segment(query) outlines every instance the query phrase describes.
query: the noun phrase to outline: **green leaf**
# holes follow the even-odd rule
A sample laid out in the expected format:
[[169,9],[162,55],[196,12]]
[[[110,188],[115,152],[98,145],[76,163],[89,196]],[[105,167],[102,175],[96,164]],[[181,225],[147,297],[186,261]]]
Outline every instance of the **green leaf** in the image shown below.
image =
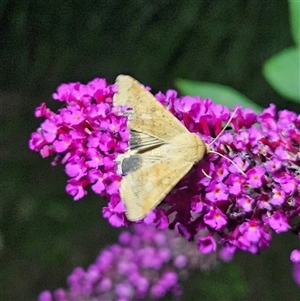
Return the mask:
[[300,102],[300,49],[295,47],[291,47],[284,50],[275,55],[266,61],[263,67],[263,73],[265,77],[272,87],[280,94],[285,97],[297,102]]
[[182,94],[186,95],[197,96],[201,96],[201,98],[211,98],[215,102],[221,104],[230,108],[234,107],[236,105],[240,105],[245,108],[250,108],[257,112],[262,112],[262,107],[261,107],[236,90],[230,87],[218,84],[205,82],[198,82],[189,80],[181,79],[176,79],[175,82],[176,87],[180,90]]
[[300,1],[298,0],[289,0],[289,4],[290,18],[291,27],[293,38],[295,42],[299,47],[300,43]]

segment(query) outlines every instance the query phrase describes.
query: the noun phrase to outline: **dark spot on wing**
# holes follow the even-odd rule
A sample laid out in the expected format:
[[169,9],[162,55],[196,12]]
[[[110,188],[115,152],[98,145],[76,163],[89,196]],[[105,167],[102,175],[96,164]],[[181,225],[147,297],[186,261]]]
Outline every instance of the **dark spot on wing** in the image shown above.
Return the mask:
[[131,172],[138,170],[142,165],[142,160],[140,155],[133,155],[128,158],[124,158],[121,164],[121,166],[122,174],[125,175]]

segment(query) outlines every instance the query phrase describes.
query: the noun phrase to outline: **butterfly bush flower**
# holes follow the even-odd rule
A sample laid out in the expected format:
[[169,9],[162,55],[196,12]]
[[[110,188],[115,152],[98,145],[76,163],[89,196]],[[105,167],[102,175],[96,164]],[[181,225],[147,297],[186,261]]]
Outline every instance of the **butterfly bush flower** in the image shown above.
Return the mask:
[[[272,104],[259,115],[251,110],[237,107],[230,124],[219,138],[211,144],[211,149],[233,161],[213,153],[208,153],[176,186],[163,201],[160,206],[148,214],[141,222],[148,225],[152,224],[161,229],[166,228],[174,229],[189,240],[198,240],[198,249],[206,254],[217,250],[228,260],[238,249],[256,253],[270,245],[272,234],[286,232],[299,227],[300,205],[300,116],[287,110],[276,112],[276,107]],[[119,188],[122,177],[117,173],[116,157],[125,152],[128,147],[130,132],[127,125],[126,108],[113,106],[113,97],[117,89],[115,85],[108,85],[104,79],[95,79],[87,84],[75,83],[61,85],[53,95],[54,99],[62,103],[62,108],[54,113],[44,104],[36,109],[35,115],[44,119],[39,129],[31,135],[29,145],[31,149],[40,153],[42,157],[54,156],[53,165],[62,163],[69,178],[65,191],[77,201],[85,196],[89,187],[97,194],[108,201],[102,213],[115,228],[130,224],[125,215],[125,209],[119,194]],[[188,96],[178,97],[176,91],[170,90],[165,93],[157,93],[156,98],[192,132],[196,133],[204,142],[209,143],[219,134],[232,114],[228,108],[215,104],[209,99]]]
[[47,291],[42,292],[37,300],[42,301],[70,301],[95,300],[99,301],[114,300],[119,300],[126,301],[133,300],[158,299],[169,293],[176,297],[182,294],[181,280],[186,279],[191,270],[207,270],[214,266],[216,262],[216,258],[215,254],[206,255],[202,254],[194,247],[183,238],[178,236],[174,231],[166,230],[157,230],[156,228],[143,224],[135,225],[133,233],[128,232],[124,232],[120,235],[118,243],[104,249],[99,255],[95,262],[85,270],[79,266],[67,277],[68,289],[58,289],[53,292]]
[[290,258],[293,263],[294,263],[293,270],[293,277],[296,283],[300,286],[300,250],[295,250],[291,253]]

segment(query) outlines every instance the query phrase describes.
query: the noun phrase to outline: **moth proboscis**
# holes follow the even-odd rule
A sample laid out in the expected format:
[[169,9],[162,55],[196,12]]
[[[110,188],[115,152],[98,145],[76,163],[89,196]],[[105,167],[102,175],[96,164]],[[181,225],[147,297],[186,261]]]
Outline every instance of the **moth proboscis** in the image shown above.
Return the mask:
[[125,205],[127,218],[132,221],[139,220],[143,218],[162,201],[171,190],[190,170],[194,164],[201,160],[207,153],[212,152],[209,145],[203,142],[199,136],[194,133],[189,132],[187,128],[174,116],[148,91],[137,81],[129,76],[123,75],[119,75],[116,80],[118,91],[114,96],[113,104],[131,108],[128,114],[128,126],[130,130],[129,150],[124,154],[117,156],[118,168],[118,172],[123,175],[120,185],[120,196]]

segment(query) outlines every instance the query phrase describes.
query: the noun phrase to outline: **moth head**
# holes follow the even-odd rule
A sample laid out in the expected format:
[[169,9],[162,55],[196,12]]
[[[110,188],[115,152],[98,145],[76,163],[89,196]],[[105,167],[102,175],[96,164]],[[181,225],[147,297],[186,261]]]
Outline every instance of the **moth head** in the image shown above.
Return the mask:
[[210,146],[203,141],[200,137],[195,134],[195,136],[194,136],[196,141],[195,141],[197,145],[197,151],[196,158],[195,162],[197,162],[201,160],[206,154],[210,152]]

